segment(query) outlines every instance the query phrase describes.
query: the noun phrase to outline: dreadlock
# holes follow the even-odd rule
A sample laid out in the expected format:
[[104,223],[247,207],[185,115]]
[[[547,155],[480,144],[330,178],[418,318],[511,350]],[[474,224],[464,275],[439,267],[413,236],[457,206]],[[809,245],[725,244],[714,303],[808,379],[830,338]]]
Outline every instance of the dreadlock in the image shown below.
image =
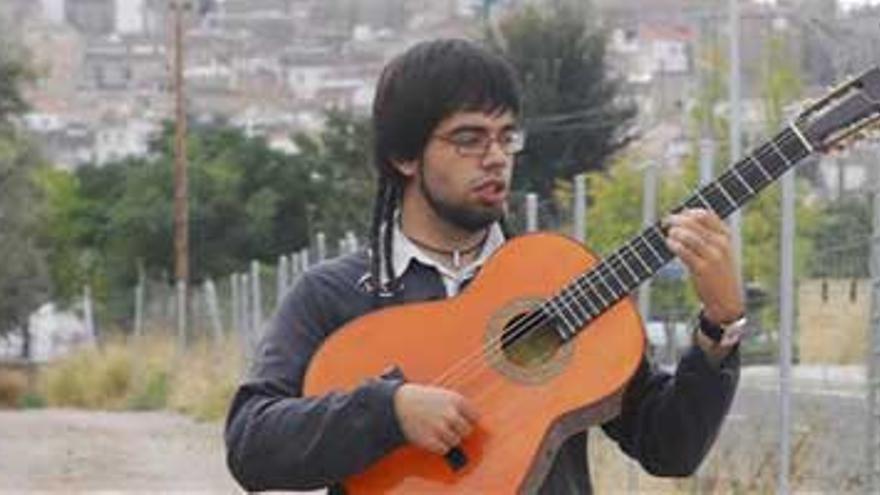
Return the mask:
[[[436,127],[442,120],[458,111],[482,111],[493,113],[505,111],[520,112],[520,91],[512,68],[503,58],[470,41],[449,39],[418,43],[389,63],[380,76],[373,105],[374,165],[377,169],[378,184],[370,229],[371,285],[376,296],[389,294],[397,289],[398,283],[394,275],[392,246],[393,224],[402,197],[405,180],[393,162],[419,159]],[[383,284],[382,269],[388,282]]]

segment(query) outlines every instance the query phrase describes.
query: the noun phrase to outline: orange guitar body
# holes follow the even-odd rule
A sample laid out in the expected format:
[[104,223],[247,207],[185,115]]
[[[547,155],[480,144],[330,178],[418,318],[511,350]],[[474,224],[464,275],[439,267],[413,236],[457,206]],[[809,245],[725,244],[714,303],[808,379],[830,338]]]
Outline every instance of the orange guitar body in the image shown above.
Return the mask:
[[638,366],[644,352],[645,340],[641,320],[630,298],[622,299],[566,343],[547,328],[533,342],[521,344],[525,359],[513,348],[501,348],[500,337],[516,329],[523,315],[598,262],[596,257],[575,241],[555,234],[539,233],[512,239],[496,252],[462,295],[441,301],[411,304],[377,311],[361,317],[334,333],[317,351],[307,371],[304,389],[306,396],[349,389],[396,366],[407,381],[448,387],[468,397],[480,412],[480,420],[474,432],[460,446],[468,461],[456,470],[442,457],[408,445],[398,448],[365,471],[344,482],[351,494],[428,494],[437,493],[491,494],[530,493],[540,485],[557,449],[565,438],[615,414],[620,393]]

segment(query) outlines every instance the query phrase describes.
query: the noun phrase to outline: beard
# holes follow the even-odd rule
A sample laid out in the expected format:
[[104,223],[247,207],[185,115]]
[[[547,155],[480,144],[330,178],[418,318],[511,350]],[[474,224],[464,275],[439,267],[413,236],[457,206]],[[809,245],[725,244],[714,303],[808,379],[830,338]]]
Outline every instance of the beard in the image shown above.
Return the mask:
[[438,216],[445,221],[459,228],[472,233],[477,232],[502,219],[505,211],[504,207],[492,208],[478,208],[455,204],[442,198],[431,191],[425,178],[423,163],[419,167],[420,180],[419,187],[427,202]]

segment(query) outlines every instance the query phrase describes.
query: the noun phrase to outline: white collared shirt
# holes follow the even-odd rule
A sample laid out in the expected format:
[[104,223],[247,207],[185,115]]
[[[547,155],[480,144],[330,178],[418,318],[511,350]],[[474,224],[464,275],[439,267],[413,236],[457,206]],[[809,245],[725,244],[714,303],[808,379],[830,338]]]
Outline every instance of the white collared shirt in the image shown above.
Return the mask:
[[[474,261],[458,270],[454,270],[433,259],[404,235],[400,228],[399,224],[395,221],[392,241],[394,276],[399,279],[407,270],[412,260],[416,260],[425,265],[435,268],[440,274],[448,297],[454,296],[460,292],[462,284],[473,277],[475,273],[485,262],[506,240],[498,222],[491,225],[486,239],[480,252]],[[383,283],[388,283],[385,279],[385,269],[381,271]]]

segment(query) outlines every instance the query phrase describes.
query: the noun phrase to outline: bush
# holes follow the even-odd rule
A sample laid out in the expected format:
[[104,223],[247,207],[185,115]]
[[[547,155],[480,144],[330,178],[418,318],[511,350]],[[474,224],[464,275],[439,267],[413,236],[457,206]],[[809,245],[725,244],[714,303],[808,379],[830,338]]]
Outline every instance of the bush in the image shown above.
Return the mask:
[[9,408],[18,406],[21,399],[27,392],[28,384],[27,374],[23,371],[17,370],[0,370],[0,407]]

